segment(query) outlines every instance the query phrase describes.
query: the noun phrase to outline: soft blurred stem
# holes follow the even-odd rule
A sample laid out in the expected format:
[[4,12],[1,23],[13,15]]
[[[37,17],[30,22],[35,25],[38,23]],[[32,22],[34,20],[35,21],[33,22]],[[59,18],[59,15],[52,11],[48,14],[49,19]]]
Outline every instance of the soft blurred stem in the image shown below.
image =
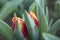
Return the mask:
[[53,19],[51,19],[49,25],[49,27],[51,27],[53,22]]

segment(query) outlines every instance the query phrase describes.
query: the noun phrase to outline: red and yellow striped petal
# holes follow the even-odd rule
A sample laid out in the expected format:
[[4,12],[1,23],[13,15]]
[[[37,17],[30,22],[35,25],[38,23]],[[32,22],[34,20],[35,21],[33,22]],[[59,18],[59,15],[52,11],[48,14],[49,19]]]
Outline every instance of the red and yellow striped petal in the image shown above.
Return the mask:
[[25,22],[20,18],[19,17],[15,17],[11,20],[13,21],[12,26],[13,31],[14,30],[16,25],[16,20],[18,20],[18,23],[19,27],[21,30],[24,36],[25,37],[26,37],[28,32],[26,26]]
[[35,12],[34,14],[31,10],[29,13],[31,17],[37,26],[38,27],[39,26],[39,22],[37,16],[35,14]]

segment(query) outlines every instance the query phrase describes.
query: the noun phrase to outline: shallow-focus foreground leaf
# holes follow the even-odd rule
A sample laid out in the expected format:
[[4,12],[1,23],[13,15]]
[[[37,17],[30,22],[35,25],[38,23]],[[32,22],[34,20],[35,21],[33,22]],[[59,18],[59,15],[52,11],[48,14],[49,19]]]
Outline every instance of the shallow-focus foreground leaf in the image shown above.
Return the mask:
[[58,17],[60,18],[60,2],[58,1],[56,1],[55,6]]
[[8,25],[4,22],[1,20],[0,21],[0,33],[5,39],[6,40],[15,40],[15,38],[12,30],[9,25]]
[[26,10],[24,14],[24,19],[26,23],[28,31],[29,37],[30,35],[30,40],[38,40],[39,36],[39,32],[38,29],[30,16],[27,12]]
[[57,37],[53,35],[47,33],[43,33],[43,38],[46,40],[60,40],[60,38]]
[[1,13],[0,14],[0,19],[4,20],[11,12],[13,12],[14,9],[18,7],[17,6],[23,1],[21,0],[12,0],[14,1],[10,1],[6,3],[2,9]]
[[52,34],[56,34],[56,33],[60,27],[60,19],[56,21],[52,26],[48,32]]
[[16,27],[14,31],[15,35],[17,40],[24,40],[24,37],[19,26],[18,25],[18,21],[16,21]]

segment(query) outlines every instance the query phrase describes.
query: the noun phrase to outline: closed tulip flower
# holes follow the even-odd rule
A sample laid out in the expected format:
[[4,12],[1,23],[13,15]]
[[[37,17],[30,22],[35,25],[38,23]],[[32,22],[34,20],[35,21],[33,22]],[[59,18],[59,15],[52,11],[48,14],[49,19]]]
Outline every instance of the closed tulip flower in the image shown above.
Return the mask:
[[[19,28],[20,28],[24,36],[25,37],[26,37],[28,33],[27,28],[25,23],[21,18],[17,17],[13,17],[12,22],[13,20],[12,27],[13,31],[14,30],[16,26],[16,21],[18,21]],[[31,11],[30,10],[29,14],[31,18],[32,18],[38,28],[39,25],[39,23],[38,19],[35,14]]]
[[16,19],[18,22],[19,28],[20,28],[24,36],[25,37],[26,37],[28,32],[27,29],[25,22],[20,18],[18,17],[13,17],[12,22],[13,20],[12,27],[13,31],[14,30],[16,26]]

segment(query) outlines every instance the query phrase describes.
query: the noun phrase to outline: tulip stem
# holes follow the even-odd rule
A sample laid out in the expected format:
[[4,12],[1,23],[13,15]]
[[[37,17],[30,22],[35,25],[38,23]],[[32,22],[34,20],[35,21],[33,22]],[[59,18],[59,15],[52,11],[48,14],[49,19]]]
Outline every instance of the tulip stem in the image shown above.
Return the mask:
[[14,11],[14,17],[17,17],[16,13]]

